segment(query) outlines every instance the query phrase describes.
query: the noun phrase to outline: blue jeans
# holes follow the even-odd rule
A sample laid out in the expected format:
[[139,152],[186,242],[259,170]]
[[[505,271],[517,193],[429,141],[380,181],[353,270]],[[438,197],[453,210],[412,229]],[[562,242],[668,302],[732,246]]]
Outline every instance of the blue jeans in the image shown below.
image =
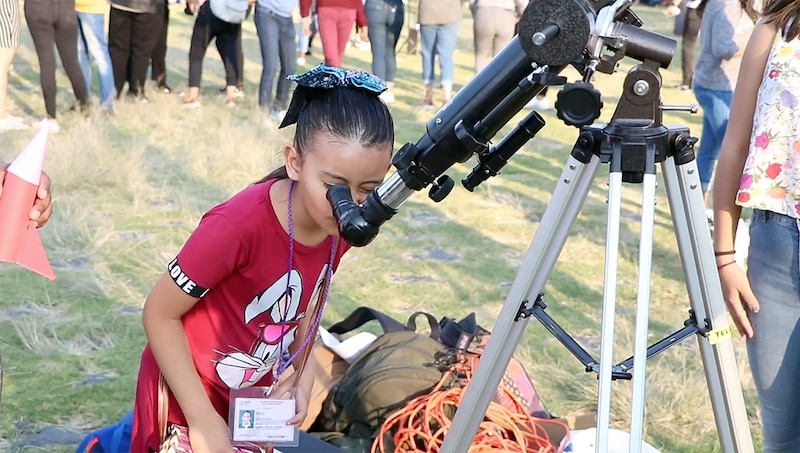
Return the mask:
[[789,453],[800,452],[800,388],[798,384],[800,376],[800,268],[798,261],[800,245],[797,219],[769,211],[755,210],[750,224],[750,245],[748,259],[748,277],[752,288],[760,304],[759,313],[749,315],[755,331],[754,337],[747,341],[748,356],[754,379],[761,411],[764,453]]
[[305,36],[303,29],[302,20],[296,24],[297,48],[298,56],[305,56],[309,49],[310,36]]
[[732,91],[711,90],[700,87],[695,84],[694,89],[695,95],[703,111],[703,128],[697,155],[697,166],[703,192],[707,192],[727,127],[732,99]]
[[402,1],[367,0],[365,4],[365,11],[368,23],[368,34],[371,46],[372,56],[372,73],[387,82],[394,82],[396,74],[396,48],[404,22],[404,7]]
[[435,81],[435,71],[434,67],[436,55],[439,55],[439,62],[441,70],[441,83],[444,85],[452,85],[454,78],[454,69],[453,54],[456,48],[459,22],[436,25],[420,25],[422,65],[423,67],[422,75],[425,85],[432,85]]
[[116,93],[114,76],[105,31],[105,14],[83,13],[77,13],[79,27],[78,46],[78,57],[87,87],[91,90],[92,82],[92,73],[90,61],[94,63],[98,71],[101,106],[106,109],[112,109]]
[[[255,23],[261,49],[262,65],[258,104],[265,109],[285,110],[287,106],[291,84],[287,77],[296,71],[296,56],[295,27],[291,17],[283,17],[258,4],[256,8]],[[276,95],[273,102],[272,92],[275,75],[278,70],[278,63],[280,63],[280,72],[277,84]]]

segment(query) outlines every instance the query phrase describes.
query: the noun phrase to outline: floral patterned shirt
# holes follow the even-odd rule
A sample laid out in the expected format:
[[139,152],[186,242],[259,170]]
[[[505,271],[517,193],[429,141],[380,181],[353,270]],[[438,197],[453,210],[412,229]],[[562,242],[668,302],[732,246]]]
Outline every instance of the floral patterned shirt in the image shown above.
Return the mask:
[[800,138],[800,38],[787,43],[778,32],[773,44],[758,93],[750,145],[737,197],[737,204],[746,207],[772,211],[795,218],[800,218]]

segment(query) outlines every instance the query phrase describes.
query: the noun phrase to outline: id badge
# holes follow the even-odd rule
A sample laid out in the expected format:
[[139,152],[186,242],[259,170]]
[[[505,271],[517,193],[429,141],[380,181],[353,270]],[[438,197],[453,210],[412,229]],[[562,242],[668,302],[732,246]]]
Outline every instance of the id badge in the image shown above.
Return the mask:
[[296,415],[296,388],[275,386],[265,387],[255,386],[241,389],[232,389],[230,393],[229,415],[228,422],[230,437],[233,443],[249,443],[267,447],[281,446],[294,447],[299,446],[299,425],[288,425],[287,421]]

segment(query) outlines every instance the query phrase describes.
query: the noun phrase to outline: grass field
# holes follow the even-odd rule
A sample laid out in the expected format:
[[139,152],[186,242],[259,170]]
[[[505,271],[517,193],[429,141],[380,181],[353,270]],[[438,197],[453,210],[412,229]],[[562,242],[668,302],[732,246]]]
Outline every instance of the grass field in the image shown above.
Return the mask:
[[[86,431],[114,421],[131,408],[139,357],[145,340],[140,318],[141,305],[154,282],[205,211],[278,166],[277,156],[292,131],[266,129],[255,105],[261,58],[254,26],[251,20],[244,27],[246,98],[234,109],[225,108],[217,90],[223,83],[221,63],[213,47],[207,54],[203,83],[204,106],[195,110],[182,109],[179,96],[150,94],[150,104],[118,103],[114,118],[96,114],[87,119],[66,112],[73,100],[67,79],[59,69],[59,119],[62,131],[51,138],[45,168],[52,175],[55,215],[41,234],[58,278],[52,282],[12,265],[0,264],[0,346],[5,374],[0,420],[0,451],[72,451],[75,446],[25,446],[32,435],[50,425]],[[544,111],[547,127],[506,165],[505,171],[470,193],[458,187],[443,203],[433,203],[423,193],[411,198],[370,247],[353,250],[342,262],[324,318],[325,325],[337,321],[361,304],[378,308],[402,320],[415,309],[457,318],[475,311],[480,324],[491,329],[578,132]],[[697,344],[692,338],[647,362],[646,439],[663,452],[720,452]],[[606,230],[606,169],[602,167],[546,288],[549,313],[593,353],[598,355]],[[538,322],[529,325],[515,352],[533,377],[549,410],[558,415],[595,410],[597,382]],[[654,341],[681,327],[690,307],[662,183],[658,192],[653,260],[650,336]],[[623,194],[615,360],[632,355],[636,295],[640,186],[626,186]],[[391,105],[397,127],[397,146],[418,140],[433,112],[417,108],[422,98],[420,57],[400,51],[395,103]],[[38,62],[25,26],[11,79],[11,111],[34,120],[45,116],[38,82]],[[191,20],[175,5],[169,30],[168,81],[178,91],[185,89]],[[472,22],[466,9],[455,59],[457,88],[473,76]],[[624,61],[616,75],[598,74],[595,83],[606,103],[601,120],[609,119],[631,61]],[[694,103],[692,92],[674,90],[680,79],[678,54],[664,73],[664,104]],[[627,431],[630,406],[630,382],[614,383],[612,424]],[[741,339],[735,339],[753,434],[758,437],[756,402]],[[34,134],[33,130],[0,134],[0,160],[11,160]],[[647,28],[669,36],[672,24],[658,8],[636,7]],[[701,116],[666,112],[664,124],[685,124],[699,137]],[[369,70],[370,52],[350,48],[345,65]],[[454,166],[448,173],[458,180],[467,174],[473,163]],[[305,69],[320,61],[321,51],[317,42]],[[500,133],[506,133],[522,118],[522,113]]]

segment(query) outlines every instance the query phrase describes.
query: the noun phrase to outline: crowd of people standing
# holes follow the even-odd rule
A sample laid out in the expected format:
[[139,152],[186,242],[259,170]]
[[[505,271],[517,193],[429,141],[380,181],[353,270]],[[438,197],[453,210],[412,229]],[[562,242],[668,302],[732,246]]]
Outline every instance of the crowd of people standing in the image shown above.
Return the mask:
[[[54,131],[58,130],[56,100],[56,51],[69,80],[75,100],[73,110],[87,111],[91,106],[113,115],[115,102],[120,99],[148,103],[148,71],[156,92],[170,94],[174,90],[167,82],[167,56],[167,38],[171,5],[177,5],[194,18],[190,41],[186,89],[182,90],[183,107],[201,108],[201,82],[207,49],[213,42],[223,63],[225,83],[225,105],[234,107],[243,95],[244,55],[242,44],[242,21],[253,19],[258,37],[261,65],[257,99],[267,123],[279,121],[285,114],[292,84],[288,77],[296,72],[299,64],[305,64],[311,40],[318,36],[326,66],[343,67],[346,49],[354,43],[370,47],[372,59],[371,71],[387,83],[388,88],[380,97],[387,104],[395,101],[394,83],[397,77],[397,47],[404,29],[415,35],[421,60],[419,108],[434,109],[450,100],[454,91],[455,67],[453,59],[460,24],[468,7],[474,16],[475,68],[477,72],[514,37],[516,23],[529,0],[415,0],[413,17],[405,0],[157,0],[25,0],[20,9],[21,0],[0,0],[3,12],[0,16],[0,130],[26,128],[25,120],[6,111],[8,69],[18,46],[21,26],[27,24],[38,57],[45,116]],[[228,10],[238,2],[244,12],[240,17]],[[97,81],[97,101],[89,101],[95,77]]]

